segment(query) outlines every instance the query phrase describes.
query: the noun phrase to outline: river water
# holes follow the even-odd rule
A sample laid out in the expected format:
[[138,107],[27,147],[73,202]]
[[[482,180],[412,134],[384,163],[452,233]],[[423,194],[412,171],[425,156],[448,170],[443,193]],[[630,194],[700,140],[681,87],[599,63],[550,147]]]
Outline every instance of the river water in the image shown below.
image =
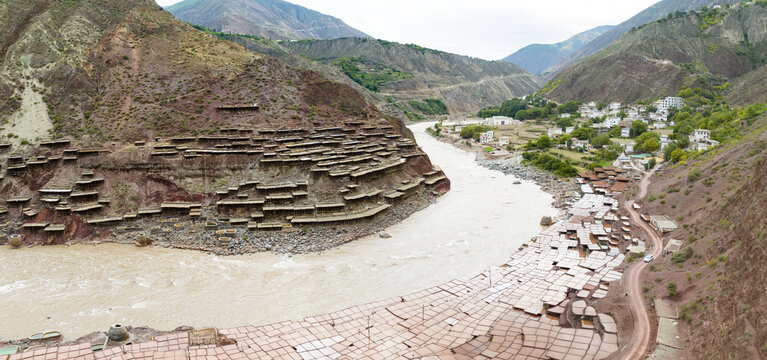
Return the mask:
[[452,190],[428,208],[387,229],[393,238],[367,237],[319,254],[284,256],[270,253],[225,257],[190,251],[160,248],[141,248],[115,244],[38,247],[15,250],[0,245],[0,337],[7,339],[21,338],[41,330],[59,330],[70,340],[94,331],[104,331],[114,323],[170,330],[180,325],[228,327],[264,324],[336,311],[351,306],[407,294],[458,278],[479,273],[491,266],[503,263],[518,247],[540,231],[540,217],[558,213],[551,205],[552,197],[531,183],[513,184],[514,178],[478,166],[471,154],[435,140],[424,132],[426,123],[411,126],[420,145],[452,181]]

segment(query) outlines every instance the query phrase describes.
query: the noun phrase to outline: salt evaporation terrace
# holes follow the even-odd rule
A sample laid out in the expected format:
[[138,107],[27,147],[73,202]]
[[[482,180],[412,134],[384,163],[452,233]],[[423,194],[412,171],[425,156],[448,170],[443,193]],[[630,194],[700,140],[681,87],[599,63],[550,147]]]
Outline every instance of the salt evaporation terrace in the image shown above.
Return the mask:
[[[621,239],[614,234],[625,229],[617,214],[618,202],[610,196],[587,194],[569,209],[567,218],[549,227],[511,256],[508,262],[487,272],[434,287],[415,293],[297,321],[289,321],[263,326],[246,326],[218,331],[236,343],[229,345],[190,345],[188,332],[157,336],[154,341],[92,352],[90,343],[37,350],[9,356],[9,360],[28,359],[246,359],[259,358],[294,359],[375,359],[427,357],[442,359],[467,358],[564,359],[604,359],[618,350],[617,326],[612,315],[599,313],[588,302],[606,296],[610,283],[620,279],[622,274],[614,269],[625,260],[618,248],[602,243],[609,237]],[[572,327],[560,327],[560,315],[573,319]]]

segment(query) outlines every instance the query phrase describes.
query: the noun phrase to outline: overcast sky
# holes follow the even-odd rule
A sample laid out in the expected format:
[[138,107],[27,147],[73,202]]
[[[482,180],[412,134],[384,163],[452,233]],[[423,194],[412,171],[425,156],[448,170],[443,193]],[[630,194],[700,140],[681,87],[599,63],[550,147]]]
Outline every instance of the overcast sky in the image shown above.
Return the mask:
[[[660,0],[374,0],[291,0],[291,2],[340,18],[350,25],[376,38],[405,43],[413,43],[430,48],[492,60],[500,59],[529,44],[536,43],[554,43],[562,41],[580,32],[602,25],[617,25]],[[162,7],[174,4],[180,0],[156,0]]]

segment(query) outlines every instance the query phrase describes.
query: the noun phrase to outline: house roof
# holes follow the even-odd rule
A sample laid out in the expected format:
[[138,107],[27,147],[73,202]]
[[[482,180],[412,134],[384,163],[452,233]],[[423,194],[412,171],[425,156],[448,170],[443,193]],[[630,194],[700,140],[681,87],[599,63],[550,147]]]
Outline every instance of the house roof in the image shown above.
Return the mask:
[[650,217],[652,221],[653,221],[658,224],[658,227],[662,229],[673,230],[677,229],[678,227],[677,223],[675,221],[664,215],[651,215]]

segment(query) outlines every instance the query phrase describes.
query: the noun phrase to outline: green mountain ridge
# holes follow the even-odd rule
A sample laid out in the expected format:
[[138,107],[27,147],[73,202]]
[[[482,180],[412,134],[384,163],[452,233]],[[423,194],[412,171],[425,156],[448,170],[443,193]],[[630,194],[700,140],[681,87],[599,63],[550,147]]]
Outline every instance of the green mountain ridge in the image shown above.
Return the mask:
[[433,50],[410,44],[402,44],[386,41],[355,38],[331,40],[308,40],[292,42],[283,42],[281,45],[295,53],[331,66],[340,60],[354,58],[370,64],[375,64],[409,75],[378,84],[377,88],[381,95],[393,97],[398,100],[407,100],[429,98],[442,98],[452,113],[473,113],[482,108],[513,97],[527,95],[541,86],[542,80],[515,64],[497,61],[489,61]]
[[531,44],[521,49],[501,60],[518,64],[533,74],[540,74],[558,61],[578,50],[596,38],[613,28],[615,26],[607,25],[594,28],[575,35],[565,41],[554,44]]

